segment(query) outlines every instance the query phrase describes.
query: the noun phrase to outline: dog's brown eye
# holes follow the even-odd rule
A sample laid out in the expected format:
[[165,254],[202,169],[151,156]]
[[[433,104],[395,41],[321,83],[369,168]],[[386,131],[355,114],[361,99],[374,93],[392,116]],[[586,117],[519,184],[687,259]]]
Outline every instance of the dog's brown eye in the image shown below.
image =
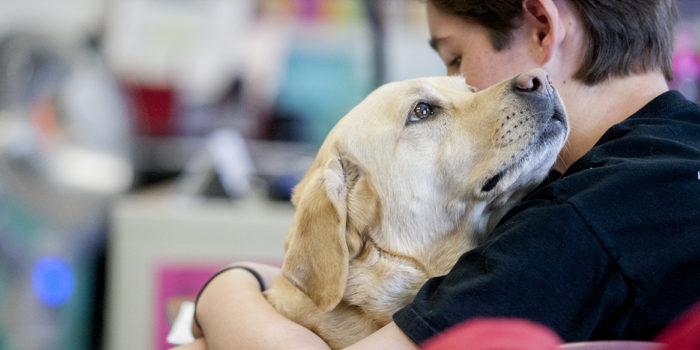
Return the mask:
[[408,122],[414,122],[426,119],[434,114],[433,107],[429,103],[423,102],[419,102],[412,111],[409,115]]

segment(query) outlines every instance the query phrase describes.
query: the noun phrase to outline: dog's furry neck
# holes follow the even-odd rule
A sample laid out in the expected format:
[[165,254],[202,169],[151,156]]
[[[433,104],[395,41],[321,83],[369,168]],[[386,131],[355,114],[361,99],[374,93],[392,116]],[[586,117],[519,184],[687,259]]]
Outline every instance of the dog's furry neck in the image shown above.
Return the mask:
[[479,201],[474,203],[467,214],[468,216],[467,222],[471,225],[469,234],[473,237],[475,245],[483,243],[503,217],[508,211],[525,197],[530,190],[528,187],[511,193],[504,193],[489,201]]
[[375,249],[382,255],[396,259],[405,263],[409,263],[422,272],[427,276],[429,275],[428,270],[425,265],[415,258],[410,256],[392,252],[379,246],[369,234],[364,237],[365,241],[365,249],[371,247]]

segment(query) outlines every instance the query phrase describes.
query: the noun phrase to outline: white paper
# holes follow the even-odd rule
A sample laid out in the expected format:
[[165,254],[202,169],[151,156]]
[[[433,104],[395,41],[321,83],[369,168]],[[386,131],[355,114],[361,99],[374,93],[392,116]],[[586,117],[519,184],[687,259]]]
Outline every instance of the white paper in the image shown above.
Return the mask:
[[195,304],[192,302],[186,301],[181,304],[178,314],[166,339],[169,344],[176,345],[181,345],[190,343],[195,340],[191,330],[195,308]]

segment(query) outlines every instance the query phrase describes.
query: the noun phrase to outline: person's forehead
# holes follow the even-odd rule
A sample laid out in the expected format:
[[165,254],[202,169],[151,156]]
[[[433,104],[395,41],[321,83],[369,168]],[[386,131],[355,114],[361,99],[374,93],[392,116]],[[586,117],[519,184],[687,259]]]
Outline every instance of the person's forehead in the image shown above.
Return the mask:
[[470,21],[465,20],[455,15],[447,14],[435,10],[434,14],[429,13],[428,17],[430,37],[429,43],[432,48],[437,51],[442,46],[446,44],[454,44],[459,42],[472,41],[479,35],[486,35],[485,29],[479,25]]

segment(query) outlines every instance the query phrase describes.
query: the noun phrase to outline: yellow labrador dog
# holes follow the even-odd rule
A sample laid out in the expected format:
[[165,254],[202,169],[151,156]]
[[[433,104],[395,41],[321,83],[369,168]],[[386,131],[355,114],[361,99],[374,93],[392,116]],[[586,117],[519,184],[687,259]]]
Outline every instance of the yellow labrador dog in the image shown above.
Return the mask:
[[339,121],[327,137],[310,169],[295,189],[292,200],[297,210],[285,243],[286,254],[281,275],[266,293],[267,300],[282,314],[314,331],[336,349],[350,345],[391,321],[392,314],[410,302],[424,282],[432,277],[446,274],[461,255],[479,242],[510,207],[541,181],[549,171],[568,135],[568,123],[560,100],[543,70],[533,70],[479,92],[467,86],[462,77],[434,77],[387,84],[377,89]]

